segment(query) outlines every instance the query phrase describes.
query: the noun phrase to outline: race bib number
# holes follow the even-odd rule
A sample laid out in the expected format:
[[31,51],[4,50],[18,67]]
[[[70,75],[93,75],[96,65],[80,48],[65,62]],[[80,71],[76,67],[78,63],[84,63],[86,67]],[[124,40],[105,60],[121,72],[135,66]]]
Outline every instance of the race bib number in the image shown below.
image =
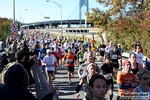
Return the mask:
[[101,52],[102,51],[106,50],[104,48],[100,48]]
[[73,59],[68,59],[68,63],[72,63],[73,61]]
[[130,92],[130,89],[124,89],[124,92]]
[[117,55],[115,54],[113,54],[111,58],[113,59],[117,59]]
[[108,73],[107,75],[106,73],[106,79],[108,80],[112,78],[112,73]]

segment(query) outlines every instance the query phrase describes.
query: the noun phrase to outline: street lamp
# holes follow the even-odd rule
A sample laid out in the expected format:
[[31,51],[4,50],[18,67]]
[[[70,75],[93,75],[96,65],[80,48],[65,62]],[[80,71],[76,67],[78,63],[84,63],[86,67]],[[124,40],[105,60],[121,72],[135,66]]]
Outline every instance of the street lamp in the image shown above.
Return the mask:
[[24,9],[20,11],[20,33],[21,31],[21,15],[22,11],[27,10],[29,9]]
[[44,16],[44,27],[46,28],[45,16],[45,15],[41,14],[39,14]]
[[46,2],[53,2],[55,4],[59,7],[60,7],[61,13],[61,35],[63,35],[62,24],[62,5],[57,3],[54,1],[47,0]]
[[50,19],[50,17],[47,17],[43,14],[39,14],[44,16],[44,20],[45,24],[44,26],[46,29],[46,23],[45,19]]
[[13,23],[15,23],[15,0],[13,0]]

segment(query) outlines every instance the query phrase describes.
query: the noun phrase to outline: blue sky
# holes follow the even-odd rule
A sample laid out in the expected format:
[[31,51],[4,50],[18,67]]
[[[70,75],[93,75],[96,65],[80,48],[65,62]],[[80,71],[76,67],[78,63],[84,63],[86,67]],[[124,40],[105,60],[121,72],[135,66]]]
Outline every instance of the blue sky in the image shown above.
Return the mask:
[[[46,0],[15,0],[15,19],[19,21],[20,21],[20,13],[21,15],[21,22],[26,22],[24,23],[33,22],[47,20],[49,20],[49,19],[44,19],[44,16],[49,17],[50,17],[50,20],[56,20],[60,20],[61,18],[61,11],[59,7],[55,4],[51,2],[46,2]],[[52,0],[62,5],[62,19],[79,19],[79,0]],[[0,17],[13,18],[13,0],[1,0],[0,5]],[[89,0],[89,9],[97,7],[101,9],[103,9],[103,8],[100,4],[95,1],[97,0]],[[84,20],[85,16],[86,8],[84,5],[82,8],[82,17]],[[28,9],[27,11],[23,9]],[[21,14],[20,12],[21,10]],[[41,14],[43,15],[40,15]]]

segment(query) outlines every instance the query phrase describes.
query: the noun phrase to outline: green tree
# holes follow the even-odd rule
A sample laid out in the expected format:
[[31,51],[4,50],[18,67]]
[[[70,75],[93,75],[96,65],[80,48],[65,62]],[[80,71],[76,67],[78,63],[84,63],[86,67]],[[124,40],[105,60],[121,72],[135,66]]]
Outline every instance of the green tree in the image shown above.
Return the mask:
[[[11,35],[10,26],[12,22],[13,24],[13,20],[12,19],[4,18],[0,18],[0,39],[5,39],[9,36]],[[18,23],[19,26],[19,22],[17,21],[15,22]]]

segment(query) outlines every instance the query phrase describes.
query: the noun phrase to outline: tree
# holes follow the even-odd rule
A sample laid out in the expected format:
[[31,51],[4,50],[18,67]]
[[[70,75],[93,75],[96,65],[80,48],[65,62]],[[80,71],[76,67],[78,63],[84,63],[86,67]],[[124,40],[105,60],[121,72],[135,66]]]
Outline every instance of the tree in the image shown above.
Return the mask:
[[86,13],[88,23],[89,22],[90,22],[94,23],[95,27],[99,27],[102,31],[101,31],[97,34],[101,35],[104,31],[108,31],[106,32],[111,34],[108,36],[109,40],[113,41],[114,44],[119,43],[123,45],[124,46],[123,49],[127,51],[131,51],[132,47],[133,49],[132,44],[133,44],[137,41],[140,40],[141,43],[145,50],[143,51],[146,52],[150,47],[148,44],[148,43],[150,40],[150,0],[95,0],[98,2],[108,9],[104,10],[101,10],[97,8],[93,8],[91,9],[92,11],[91,13],[89,12]]
[[[0,16],[0,39],[4,39],[4,40],[9,36],[11,35],[10,26],[12,22],[13,24],[13,20],[11,19],[5,18],[1,18]],[[19,22],[17,21],[15,22],[18,23],[19,26]]]

